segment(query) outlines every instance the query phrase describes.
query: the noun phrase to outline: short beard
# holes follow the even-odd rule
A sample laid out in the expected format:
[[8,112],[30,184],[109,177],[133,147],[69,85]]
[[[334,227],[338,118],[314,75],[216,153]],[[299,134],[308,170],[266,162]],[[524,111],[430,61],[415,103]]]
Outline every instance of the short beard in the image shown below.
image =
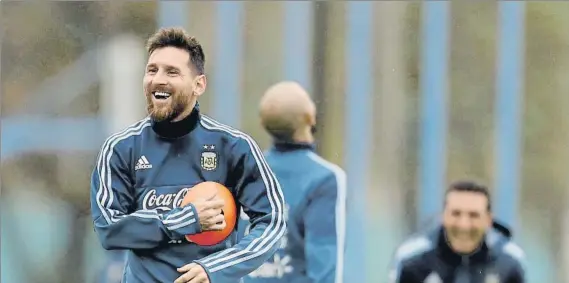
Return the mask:
[[147,112],[151,118],[153,120],[157,122],[167,121],[171,121],[178,117],[182,113],[184,112],[185,108],[189,106],[188,97],[183,94],[176,94],[172,95],[169,99],[173,99],[169,107],[162,107],[156,110],[152,100],[153,93],[151,93],[146,95],[147,105]]

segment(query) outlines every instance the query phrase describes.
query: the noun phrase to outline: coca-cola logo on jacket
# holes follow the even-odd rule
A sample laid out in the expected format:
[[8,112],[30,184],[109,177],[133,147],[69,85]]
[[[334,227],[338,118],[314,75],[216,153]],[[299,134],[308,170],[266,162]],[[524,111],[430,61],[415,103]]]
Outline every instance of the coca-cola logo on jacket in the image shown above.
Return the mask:
[[169,211],[180,206],[184,197],[189,190],[189,188],[184,188],[175,193],[166,193],[162,194],[158,193],[156,189],[151,189],[145,194],[142,202],[142,206],[144,210],[153,210],[153,209],[165,211]]

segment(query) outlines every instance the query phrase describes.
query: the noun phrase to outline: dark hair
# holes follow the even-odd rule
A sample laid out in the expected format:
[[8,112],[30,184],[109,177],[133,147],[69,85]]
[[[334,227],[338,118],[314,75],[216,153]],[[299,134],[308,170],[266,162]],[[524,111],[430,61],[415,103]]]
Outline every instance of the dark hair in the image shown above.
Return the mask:
[[476,193],[484,195],[487,199],[487,210],[490,211],[492,210],[490,193],[487,187],[481,184],[479,184],[473,181],[458,181],[451,184],[448,188],[445,194],[445,203],[446,201],[446,197],[449,193],[454,192],[467,192]]
[[148,55],[152,54],[157,49],[168,47],[176,47],[187,51],[190,56],[190,61],[194,70],[200,75],[204,74],[205,68],[205,56],[201,45],[195,37],[189,35],[184,29],[177,27],[171,27],[169,28],[164,28],[160,29],[148,39],[146,47]]

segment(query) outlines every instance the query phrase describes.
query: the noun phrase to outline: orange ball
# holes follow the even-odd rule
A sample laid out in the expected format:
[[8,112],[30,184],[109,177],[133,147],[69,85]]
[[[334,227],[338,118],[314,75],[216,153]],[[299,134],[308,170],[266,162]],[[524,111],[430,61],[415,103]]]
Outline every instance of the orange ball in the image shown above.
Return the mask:
[[224,206],[222,210],[225,218],[226,226],[222,231],[206,231],[201,233],[190,235],[186,235],[186,239],[201,246],[210,246],[218,244],[222,242],[233,232],[236,222],[237,217],[236,204],[233,196],[228,188],[221,184],[216,182],[206,181],[196,185],[189,190],[184,197],[181,205],[184,206],[200,198],[209,198],[217,191],[217,198],[222,198],[225,202]]

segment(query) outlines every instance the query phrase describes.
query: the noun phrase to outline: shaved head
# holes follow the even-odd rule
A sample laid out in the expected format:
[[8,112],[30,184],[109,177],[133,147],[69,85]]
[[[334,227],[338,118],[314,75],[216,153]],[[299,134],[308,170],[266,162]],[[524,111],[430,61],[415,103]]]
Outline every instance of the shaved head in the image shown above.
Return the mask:
[[312,142],[312,137],[311,130],[315,123],[316,109],[314,103],[305,89],[296,82],[285,81],[276,84],[267,89],[262,98],[260,104],[260,114],[261,122],[263,126],[274,139],[285,141]]

